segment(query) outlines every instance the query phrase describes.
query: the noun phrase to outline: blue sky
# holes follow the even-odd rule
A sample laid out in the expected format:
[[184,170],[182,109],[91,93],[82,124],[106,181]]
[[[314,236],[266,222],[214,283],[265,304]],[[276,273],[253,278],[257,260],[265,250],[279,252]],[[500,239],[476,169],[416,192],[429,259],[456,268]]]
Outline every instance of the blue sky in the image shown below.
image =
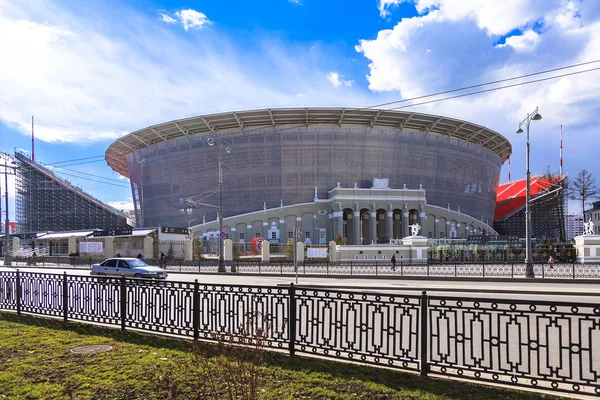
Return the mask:
[[[117,137],[153,123],[194,115],[239,109],[286,106],[367,106],[525,74],[600,59],[600,2],[593,0],[574,1],[558,0],[368,0],[342,1],[324,0],[214,1],[74,1],[0,0],[0,151],[13,152],[14,147],[31,151],[31,115],[36,116],[36,161],[47,163],[101,155]],[[544,119],[531,127],[531,172],[540,173],[549,165],[558,172],[559,132],[563,124],[565,171],[574,176],[584,167],[600,178],[597,157],[600,140],[598,129],[600,71],[410,108],[415,111],[438,114],[475,122],[500,132],[512,142],[511,179],[525,177],[525,138],[514,133],[526,113],[539,106]],[[54,170],[103,201],[124,209],[132,205],[128,181],[119,177],[102,161]],[[77,171],[113,179],[107,185],[91,180],[96,177],[75,177]],[[508,165],[503,166],[501,182],[508,180]],[[598,63],[569,71],[600,67]],[[11,204],[15,185],[9,184]]]

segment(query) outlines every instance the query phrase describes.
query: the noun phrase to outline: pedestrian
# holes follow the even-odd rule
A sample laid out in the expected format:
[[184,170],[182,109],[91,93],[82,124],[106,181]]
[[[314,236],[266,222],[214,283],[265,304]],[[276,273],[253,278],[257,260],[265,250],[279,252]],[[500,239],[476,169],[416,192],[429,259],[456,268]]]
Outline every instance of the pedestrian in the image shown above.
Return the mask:
[[553,255],[550,255],[548,261],[548,265],[549,265],[551,269],[553,269],[554,261],[553,257],[551,256]]
[[166,257],[164,253],[162,252],[161,251],[160,260],[161,267],[166,268]]
[[120,258],[121,256],[120,252],[119,251],[116,255],[117,258]]
[[393,254],[390,260],[392,265],[391,269],[392,271],[396,271],[396,261],[395,254]]
[[142,259],[143,257],[142,253],[138,253],[137,257],[138,259]]

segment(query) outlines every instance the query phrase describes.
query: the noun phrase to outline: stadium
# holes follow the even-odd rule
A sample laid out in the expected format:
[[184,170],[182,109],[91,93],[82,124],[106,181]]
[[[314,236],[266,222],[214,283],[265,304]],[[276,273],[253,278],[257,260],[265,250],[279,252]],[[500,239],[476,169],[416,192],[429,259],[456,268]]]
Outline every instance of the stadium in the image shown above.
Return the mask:
[[[376,109],[314,108],[309,107],[238,111],[198,116],[152,125],[123,136],[108,147],[105,156],[108,164],[113,170],[130,179],[138,226],[192,226],[195,233],[217,232],[217,207],[220,193],[224,220],[224,236],[241,242],[259,236],[278,243],[299,234],[306,243],[324,243],[341,234],[348,244],[368,244],[408,235],[408,226],[417,223],[421,226],[420,235],[432,238],[466,237],[471,234],[496,234],[493,224],[500,170],[512,151],[510,142],[497,132],[471,122],[440,116],[411,112]],[[222,189],[219,194],[219,164],[221,168]]]

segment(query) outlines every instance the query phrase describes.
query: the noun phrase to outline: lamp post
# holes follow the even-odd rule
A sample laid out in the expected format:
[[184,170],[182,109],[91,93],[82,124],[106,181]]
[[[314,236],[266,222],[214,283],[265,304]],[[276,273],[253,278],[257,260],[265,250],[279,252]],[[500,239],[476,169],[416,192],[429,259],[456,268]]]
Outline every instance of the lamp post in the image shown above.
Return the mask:
[[519,123],[519,129],[515,132],[522,135],[523,131],[522,126],[525,125],[526,129],[526,204],[525,215],[526,219],[525,224],[526,246],[526,256],[525,260],[526,268],[526,278],[535,278],[533,266],[531,236],[532,232],[531,221],[530,196],[530,138],[529,134],[531,121],[538,121],[542,119],[542,117],[538,112],[538,107],[532,113],[528,113],[526,118]]
[[[220,143],[218,147],[218,187],[219,197],[218,208],[219,230],[219,249],[218,272],[226,272],[224,261],[224,254],[223,242],[224,238],[223,225],[222,198],[223,177],[222,174],[222,158],[221,156],[224,143]],[[207,140],[208,145],[212,147],[213,146],[217,145],[217,141],[214,138],[210,137]],[[229,155],[231,152],[231,146],[225,146],[225,152]]]
[[194,218],[188,221],[188,235],[190,238],[191,239],[193,238],[193,234],[191,232],[191,222],[198,219],[199,218]]

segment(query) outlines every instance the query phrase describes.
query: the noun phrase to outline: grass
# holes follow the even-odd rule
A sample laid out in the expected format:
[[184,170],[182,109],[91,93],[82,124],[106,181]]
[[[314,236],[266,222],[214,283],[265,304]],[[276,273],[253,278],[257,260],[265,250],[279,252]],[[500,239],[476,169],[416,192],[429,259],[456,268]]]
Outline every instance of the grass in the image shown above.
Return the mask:
[[[281,353],[256,351],[252,348],[236,348],[221,344],[195,343],[188,341],[91,325],[71,323],[64,325],[61,321],[6,313],[0,313],[0,399],[250,399],[251,375],[255,373],[258,398],[278,400],[293,399],[487,399],[522,399],[557,398],[553,396],[498,388],[441,379],[423,378],[418,375],[299,356],[291,358]],[[92,355],[80,355],[69,352],[74,346],[98,344],[114,346],[111,351]],[[249,364],[259,365],[254,371]]]

